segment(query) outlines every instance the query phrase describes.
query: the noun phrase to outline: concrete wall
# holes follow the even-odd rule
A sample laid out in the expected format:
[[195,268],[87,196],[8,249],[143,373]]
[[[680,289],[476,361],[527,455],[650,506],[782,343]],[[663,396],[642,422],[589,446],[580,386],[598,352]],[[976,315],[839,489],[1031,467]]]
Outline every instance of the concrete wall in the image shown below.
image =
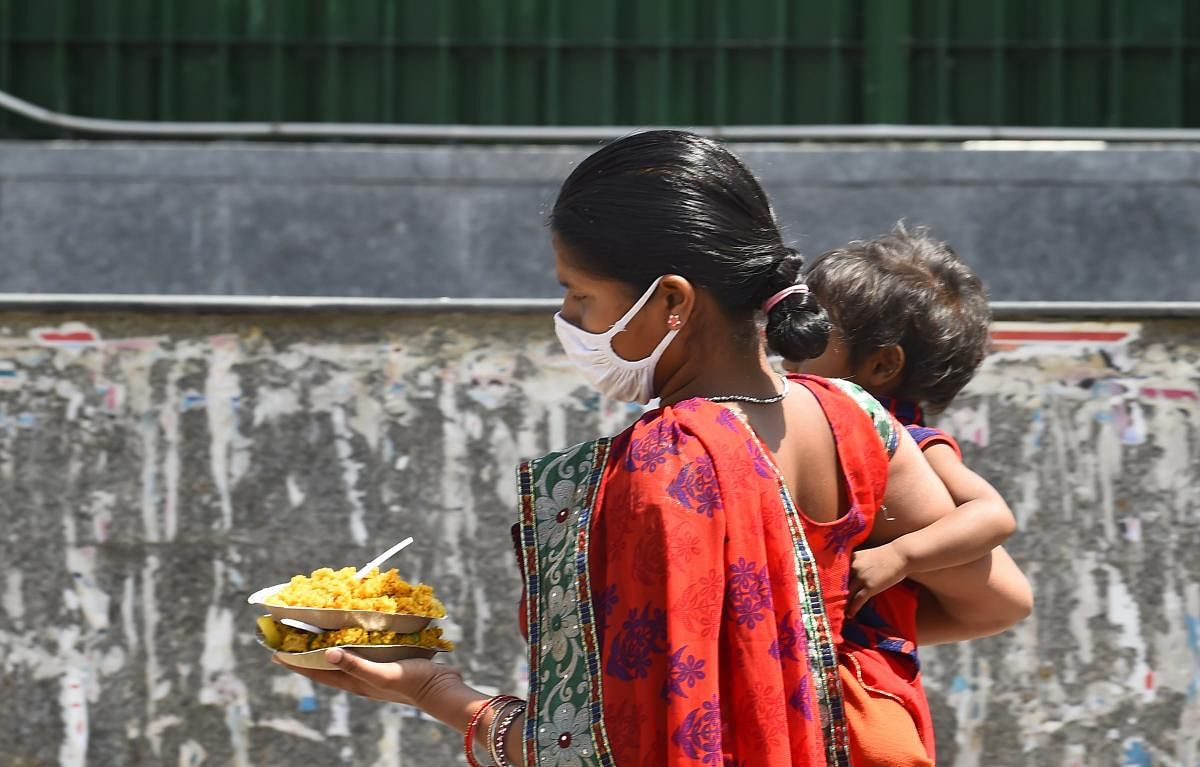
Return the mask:
[[[6,143],[0,154],[0,292],[309,295],[421,297],[555,297],[559,290],[546,266],[551,256],[543,220],[561,182],[588,149],[579,147],[464,147],[223,145]],[[1200,300],[1200,150],[1193,148],[1086,151],[978,151],[931,147],[749,145],[734,147],[761,176],[794,245],[813,256],[850,239],[884,232],[899,218],[931,224],[985,277],[997,301],[1085,300],[1135,301]]]
[[[0,732],[0,765],[449,765],[457,763],[458,738],[411,713],[318,689],[272,665],[253,639],[254,611],[243,603],[247,593],[314,566],[357,564],[406,534],[420,542],[396,560],[406,575],[436,583],[462,642],[453,657],[475,683],[518,689],[524,672],[514,606],[519,586],[507,535],[516,511],[512,469],[519,457],[621,428],[634,413],[600,401],[582,385],[557,351],[547,315],[275,316],[7,315],[0,317],[0,683],[7,705]],[[1199,322],[1190,319],[1121,323],[1003,324],[1002,347],[942,423],[960,436],[970,463],[995,482],[1011,501],[1023,528],[1010,547],[1037,585],[1037,615],[1009,635],[923,655],[945,765],[1200,765],[1200,517]]]

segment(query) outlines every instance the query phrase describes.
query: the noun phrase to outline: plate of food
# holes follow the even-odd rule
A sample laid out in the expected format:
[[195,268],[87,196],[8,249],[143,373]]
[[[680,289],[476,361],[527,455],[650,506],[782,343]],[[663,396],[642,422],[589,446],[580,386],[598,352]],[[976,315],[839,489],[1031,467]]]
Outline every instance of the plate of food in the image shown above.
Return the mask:
[[293,619],[327,630],[356,627],[371,631],[383,631],[405,634],[423,631],[433,619],[446,617],[445,607],[434,595],[433,588],[423,583],[412,584],[402,579],[395,568],[385,571],[373,568],[360,577],[353,566],[339,569],[321,568],[308,575],[297,575],[288,582],[261,589],[250,596],[248,602],[265,610],[276,620]]
[[454,650],[454,644],[443,637],[441,628],[427,627],[414,632],[399,632],[383,630],[369,630],[356,626],[320,632],[316,632],[283,624],[268,615],[259,618],[257,624],[257,637],[260,644],[270,650],[285,664],[299,668],[319,670],[337,670],[324,659],[326,649],[338,647],[375,662],[391,662],[412,658],[432,658],[439,652],[448,652]]

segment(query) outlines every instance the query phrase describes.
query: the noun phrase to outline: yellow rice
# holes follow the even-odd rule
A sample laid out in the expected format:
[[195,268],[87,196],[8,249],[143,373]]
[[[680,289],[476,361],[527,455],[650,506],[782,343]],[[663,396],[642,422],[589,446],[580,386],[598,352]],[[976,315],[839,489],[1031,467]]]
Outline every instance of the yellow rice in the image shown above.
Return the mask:
[[445,607],[434,595],[432,587],[424,584],[410,584],[399,577],[395,568],[382,573],[375,569],[359,580],[355,580],[356,567],[345,567],[335,571],[330,568],[320,568],[308,576],[298,575],[293,577],[287,586],[266,600],[267,604],[297,607],[365,610],[437,618],[445,617]]
[[442,638],[442,629],[438,627],[429,627],[419,632],[404,634],[388,631],[368,631],[359,627],[351,627],[328,631],[321,634],[313,634],[276,623],[283,637],[279,649],[285,652],[301,652],[345,645],[403,645],[416,646],[445,651],[453,651],[454,643]]

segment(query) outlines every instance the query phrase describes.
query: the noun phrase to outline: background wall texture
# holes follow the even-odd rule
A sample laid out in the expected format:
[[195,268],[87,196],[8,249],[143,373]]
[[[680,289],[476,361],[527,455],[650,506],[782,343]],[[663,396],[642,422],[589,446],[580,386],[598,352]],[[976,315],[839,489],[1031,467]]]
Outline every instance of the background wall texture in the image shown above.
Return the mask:
[[[0,317],[0,680],[9,704],[0,733],[3,765],[449,765],[458,763],[459,738],[411,713],[320,689],[274,666],[254,641],[249,592],[319,566],[358,564],[407,534],[419,541],[395,561],[405,576],[433,583],[447,604],[460,645],[452,658],[476,684],[519,690],[525,675],[515,609],[519,583],[507,532],[515,516],[514,468],[518,458],[622,428],[637,412],[601,400],[584,386],[557,349],[548,316],[538,314],[280,315],[236,316],[8,314]],[[1200,520],[1200,407],[1197,376],[1200,327],[1194,319],[1135,322],[1006,322],[996,325],[996,353],[940,424],[961,438],[968,462],[1000,487],[1019,517],[1021,530],[1009,546],[1036,586],[1036,615],[1003,637],[923,652],[926,683],[937,715],[940,763],[947,765],[1200,765]]]

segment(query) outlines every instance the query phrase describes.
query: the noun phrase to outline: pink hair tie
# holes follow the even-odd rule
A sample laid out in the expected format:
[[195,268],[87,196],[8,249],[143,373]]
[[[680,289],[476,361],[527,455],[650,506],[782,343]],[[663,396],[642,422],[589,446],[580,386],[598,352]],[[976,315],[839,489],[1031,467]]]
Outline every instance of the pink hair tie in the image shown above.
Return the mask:
[[807,294],[809,290],[808,286],[802,282],[781,290],[766,300],[762,305],[762,313],[767,314],[780,302],[791,295],[800,294]]

